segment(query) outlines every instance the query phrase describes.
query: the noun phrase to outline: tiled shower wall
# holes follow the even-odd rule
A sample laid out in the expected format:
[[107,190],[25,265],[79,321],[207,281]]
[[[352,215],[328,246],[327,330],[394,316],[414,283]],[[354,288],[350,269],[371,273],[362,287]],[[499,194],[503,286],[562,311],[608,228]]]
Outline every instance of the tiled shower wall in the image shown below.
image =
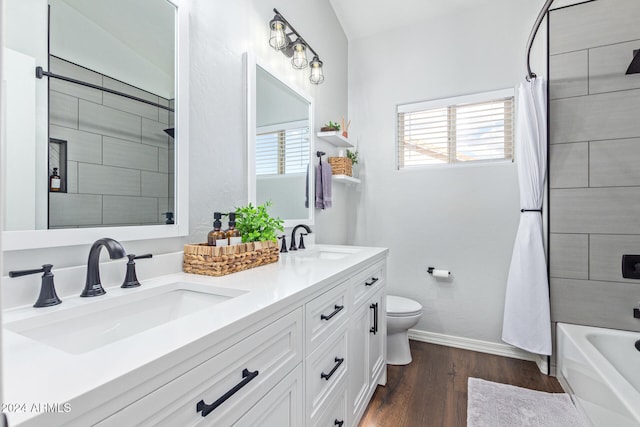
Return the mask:
[[[102,91],[50,78],[49,137],[67,141],[67,163],[66,167],[67,193],[49,193],[49,228],[56,228],[152,224],[165,223],[163,212],[174,210],[173,172],[174,142],[163,130],[173,126],[173,112]],[[58,58],[50,56],[50,71],[59,74],[136,96],[162,105],[173,106],[171,101]]]
[[636,49],[640,49],[640,0],[597,0],[550,12],[549,22],[550,158],[550,262],[552,321],[640,331],[640,319],[633,318],[633,308],[640,300],[640,281],[623,279],[621,272],[621,258],[623,254],[640,254],[640,75],[624,75]]

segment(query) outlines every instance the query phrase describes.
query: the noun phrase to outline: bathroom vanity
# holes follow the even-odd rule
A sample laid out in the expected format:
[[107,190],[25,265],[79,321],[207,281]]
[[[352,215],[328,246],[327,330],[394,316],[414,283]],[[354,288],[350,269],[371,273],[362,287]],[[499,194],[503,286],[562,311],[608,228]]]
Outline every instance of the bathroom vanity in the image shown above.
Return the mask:
[[[106,295],[93,298],[66,297],[59,306],[44,308],[20,307],[4,311],[4,382],[5,402],[17,405],[8,415],[10,426],[121,426],[125,425],[356,426],[378,384],[386,383],[385,275],[387,249],[318,245],[306,250],[282,255],[278,263],[218,278],[178,273],[153,278],[141,277],[142,287],[122,290],[117,283],[108,283]],[[157,262],[179,265],[181,252],[157,257]]]

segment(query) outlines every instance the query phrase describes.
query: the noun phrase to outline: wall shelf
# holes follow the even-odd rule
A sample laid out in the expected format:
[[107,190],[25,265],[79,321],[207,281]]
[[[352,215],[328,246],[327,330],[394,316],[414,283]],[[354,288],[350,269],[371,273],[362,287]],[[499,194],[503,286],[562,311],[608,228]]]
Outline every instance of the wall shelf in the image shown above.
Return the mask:
[[328,131],[326,132],[317,132],[317,137],[322,139],[328,142],[337,147],[355,147],[348,139],[343,137],[339,131]]
[[344,175],[333,175],[332,177],[333,181],[340,182],[347,184],[359,185],[361,183],[360,179],[354,178],[350,176]]

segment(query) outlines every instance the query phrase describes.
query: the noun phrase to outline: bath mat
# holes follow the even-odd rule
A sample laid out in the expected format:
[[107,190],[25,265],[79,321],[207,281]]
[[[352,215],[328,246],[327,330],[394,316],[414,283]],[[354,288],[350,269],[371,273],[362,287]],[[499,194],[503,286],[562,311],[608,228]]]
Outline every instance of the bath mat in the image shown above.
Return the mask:
[[476,378],[468,378],[468,394],[467,427],[584,427],[581,417],[566,393],[547,393],[484,380]]

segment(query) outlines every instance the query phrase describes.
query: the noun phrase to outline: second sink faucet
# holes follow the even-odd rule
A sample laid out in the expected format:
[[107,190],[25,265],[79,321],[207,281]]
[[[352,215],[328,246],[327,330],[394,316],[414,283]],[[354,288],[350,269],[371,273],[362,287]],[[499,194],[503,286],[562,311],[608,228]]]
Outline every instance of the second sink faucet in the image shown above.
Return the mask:
[[109,238],[102,238],[93,243],[89,253],[87,268],[87,273],[85,287],[80,296],[83,297],[89,297],[102,295],[106,293],[102,286],[99,271],[99,261],[101,248],[104,246],[108,251],[111,259],[119,259],[125,257],[126,253],[122,245],[116,240]]
[[[304,228],[307,232],[308,233],[312,233],[312,231],[309,226],[308,226],[304,224],[300,224],[296,226],[293,229],[291,237],[291,245],[289,250],[294,251],[298,249],[298,247],[296,247],[295,238],[295,234],[299,227],[300,228]],[[304,249],[304,245],[303,242],[302,237],[301,235],[300,245],[300,249]]]

